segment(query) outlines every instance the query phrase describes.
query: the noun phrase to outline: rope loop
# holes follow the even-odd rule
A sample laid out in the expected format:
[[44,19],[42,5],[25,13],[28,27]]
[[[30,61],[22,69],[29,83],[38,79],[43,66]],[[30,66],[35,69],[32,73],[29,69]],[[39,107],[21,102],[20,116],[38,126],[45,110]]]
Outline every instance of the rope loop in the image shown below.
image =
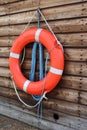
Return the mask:
[[20,102],[27,107],[31,109],[36,107],[41,103],[43,99],[46,99],[47,101],[46,93],[48,92],[45,91],[40,99],[35,105],[31,106],[25,103],[21,98],[22,97],[20,97],[15,84],[13,78],[13,76],[11,76],[11,78],[15,92]]

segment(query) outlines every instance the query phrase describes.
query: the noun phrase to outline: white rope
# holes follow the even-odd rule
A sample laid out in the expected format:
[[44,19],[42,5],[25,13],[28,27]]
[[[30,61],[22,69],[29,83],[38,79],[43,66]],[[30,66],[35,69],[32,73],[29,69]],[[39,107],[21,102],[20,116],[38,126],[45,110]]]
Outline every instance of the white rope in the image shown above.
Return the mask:
[[[18,91],[17,90],[15,83],[14,83],[13,77],[11,75],[12,83],[13,83],[13,86],[16,94],[20,102],[27,107],[29,108],[34,108],[37,107],[41,103],[43,99],[46,99],[46,100],[49,99],[46,97],[46,94],[47,92],[46,91],[44,92],[44,87],[46,82],[46,71],[47,71],[47,63],[48,63],[49,53],[46,54],[46,61],[45,61],[45,78],[44,78],[44,83],[42,88],[42,92],[43,93],[40,99],[35,105],[31,106],[27,104],[23,101],[19,95]],[[24,61],[22,60],[22,61]],[[43,92],[44,92],[44,93]]]
[[60,44],[60,40],[59,42],[58,40],[54,33],[52,29],[48,23],[46,19],[40,10],[39,8],[39,11],[43,19],[51,32],[55,38],[58,44],[61,46],[61,47],[63,51],[63,47],[61,43]]
[[35,11],[31,18],[28,22],[28,23],[25,27],[23,31],[20,33],[22,33],[27,29],[34,17],[36,15],[37,11]]
[[46,93],[48,92],[44,92],[40,99],[35,105],[31,106],[25,103],[20,97],[15,84],[12,77],[11,77],[14,89],[17,96],[20,102],[24,105],[29,108],[34,108],[38,106],[43,99],[46,99],[47,101]]
[[21,67],[23,63],[25,58],[25,47],[23,50],[23,55],[20,65]]
[[[38,11],[35,11],[31,18],[28,22],[27,24],[21,33],[23,33],[28,27],[33,19],[37,12]],[[23,54],[23,55],[20,65],[22,65],[25,57],[25,49],[24,47]]]

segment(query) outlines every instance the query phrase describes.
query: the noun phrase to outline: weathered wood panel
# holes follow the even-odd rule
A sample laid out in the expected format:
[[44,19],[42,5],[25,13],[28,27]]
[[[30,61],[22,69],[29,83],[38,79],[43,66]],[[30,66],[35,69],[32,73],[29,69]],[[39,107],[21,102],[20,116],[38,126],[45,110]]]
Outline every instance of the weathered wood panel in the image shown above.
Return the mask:
[[[32,1],[29,1],[27,0],[27,1],[16,2],[18,3],[8,4],[8,5],[3,5],[3,6],[1,6],[0,11],[1,12],[0,15],[12,14],[12,13],[23,12],[23,11],[30,11],[30,10],[33,10],[38,8],[38,1],[35,1],[32,3]],[[56,11],[56,13],[58,13],[59,15],[58,15],[58,18],[59,16],[65,17],[66,16],[67,19],[67,11],[69,15],[71,13],[71,15],[69,16],[71,18],[71,15],[72,15],[73,18],[73,14],[75,17],[78,17],[82,15],[82,16],[85,16],[85,13],[86,13],[86,3],[81,4],[81,3],[75,4],[70,6],[67,6],[67,3],[69,3],[69,0],[68,0],[68,2],[66,3],[66,6],[59,7],[57,8],[55,7],[55,11]],[[48,2],[48,4],[47,4],[44,2],[44,5],[42,5],[42,7],[41,7],[41,5],[40,5],[40,8],[47,8],[48,11],[47,11],[47,13],[45,12],[46,14],[49,13],[52,14],[52,17],[56,18],[55,15],[53,15],[53,13],[54,11],[52,11],[52,9],[46,7],[51,7],[52,6],[52,7],[55,6],[54,4],[56,3],[56,6],[58,6],[58,4],[59,2],[56,2],[54,1],[52,2],[50,1],[50,2]],[[29,9],[27,5],[31,5],[29,6],[30,8]],[[62,11],[64,11],[65,10],[65,13],[63,14],[63,12]],[[63,15],[61,15],[61,12]],[[72,11],[73,13],[71,13]],[[50,4],[50,3],[52,3]],[[64,2],[64,1],[63,1]],[[81,2],[82,2],[82,1]],[[73,2],[74,3],[74,2]],[[76,13],[76,14],[75,14]]]
[[[75,76],[76,77],[72,76],[65,76],[67,75],[63,76],[61,81],[60,82],[58,86],[60,88],[67,88],[76,90],[80,90],[87,91],[87,78],[83,77],[79,77]],[[12,82],[10,78],[6,78],[3,74],[3,77],[0,77],[0,85],[3,87],[8,87],[9,89],[9,87],[13,88]]]
[[[52,22],[54,21],[50,22],[49,23],[49,24],[55,33],[65,33],[80,32],[87,32],[87,26],[86,22],[87,24],[87,19],[75,19],[71,20],[66,20],[60,21],[62,20],[58,21]],[[18,35],[23,32],[24,29],[26,25],[25,24],[23,25],[18,25],[6,26],[0,27],[0,36],[11,36]],[[43,28],[47,28],[47,27],[44,23],[44,26],[42,23],[41,27]],[[31,27],[35,27],[35,24],[31,24],[29,28]]]
[[21,1],[19,0],[0,0],[0,5],[8,4],[9,3]]
[[[77,17],[76,18],[78,17],[87,16],[86,9],[87,3],[83,4],[83,5],[81,4],[71,5],[60,7],[55,7],[55,9],[53,8],[49,8],[42,10],[42,14],[43,13],[47,20],[54,20],[55,18],[55,20],[59,19],[57,20],[62,19],[73,18]],[[29,21],[30,21],[30,20],[35,12],[36,12],[36,14],[33,18],[33,22],[37,22],[38,18],[37,16],[37,12],[35,11],[31,11],[33,12],[25,12],[16,14],[8,15],[0,17],[0,26],[3,25],[15,24],[26,23]],[[13,10],[13,6],[12,4],[12,8]],[[0,7],[1,11],[2,11],[2,10]],[[6,9],[8,9],[7,7]],[[62,12],[62,16],[61,14]],[[6,11],[7,13],[7,10]],[[41,18],[42,20],[42,17]]]
[[11,47],[13,43],[13,42],[16,38],[18,36],[9,37],[11,36],[3,37],[5,36],[1,37],[0,38],[0,48],[3,47]]
[[10,78],[2,77],[0,77],[0,85],[3,87],[8,87],[9,89],[9,87],[13,88],[12,82]]
[[75,48],[80,47],[87,47],[87,33],[73,33],[75,34],[72,33],[70,34],[57,34],[57,36],[65,48],[66,47],[77,47]]
[[[65,60],[68,61],[82,61],[86,62],[87,60],[87,55],[86,51],[87,53],[87,48],[64,48]],[[1,47],[0,50],[0,55],[4,58],[2,62],[4,62],[5,58],[8,57],[9,57],[10,49],[10,47]],[[32,49],[30,48],[26,48],[26,58],[31,58],[32,53]],[[46,58],[46,54],[47,52],[44,48],[44,58]],[[25,66],[30,62],[28,61],[29,62],[25,61]]]
[[[45,118],[45,119],[49,120],[48,119],[52,121],[53,122],[57,123],[58,124],[64,125],[68,127],[73,128],[73,129],[76,128],[80,130],[81,129],[85,129],[87,126],[87,124],[85,120],[81,118],[77,117],[72,117],[74,116],[69,115],[59,112],[55,111],[55,112],[49,109],[48,108],[48,114],[47,111],[46,113],[47,109],[44,108],[43,110],[43,114]],[[10,107],[8,108],[12,108],[12,111],[14,109],[18,111],[19,109],[20,111],[19,106],[21,109],[22,112],[23,110],[23,116],[26,112],[28,116],[28,114],[35,116],[35,113],[31,112],[31,110],[25,109],[25,107],[24,105],[22,110],[21,105],[22,104],[17,104],[19,103],[14,100],[9,100],[8,98],[0,97],[0,104],[1,106],[5,106],[6,108]],[[54,116],[54,114],[58,115],[59,119],[55,119]],[[5,112],[6,112],[5,115],[7,113],[8,114],[10,113],[6,111]],[[8,103],[8,105],[6,101],[10,102]],[[18,116],[14,117],[17,118],[17,117]],[[0,112],[4,113],[1,111]],[[4,105],[3,103],[4,101]],[[16,108],[15,106],[16,104]],[[2,110],[1,108],[0,110]],[[25,121],[25,118],[24,119]],[[29,123],[29,120],[28,121]]]
[[66,62],[66,64],[64,72],[66,74],[74,75],[83,76],[87,76],[87,70],[86,72],[87,68],[86,70],[87,66],[86,62]]
[[60,100],[57,100],[49,99],[49,102],[47,101],[44,102],[45,106],[44,107],[48,109],[53,109],[55,112],[55,110],[58,111],[68,114],[72,115],[76,115],[82,117],[87,118],[86,116],[87,116],[86,112],[87,114],[87,108],[86,110],[87,106],[82,105],[73,103]]
[[66,88],[77,89],[87,91],[87,77],[80,77],[74,76],[76,77],[72,76],[63,76],[61,81],[60,82],[59,86],[62,87]]
[[[64,74],[71,75],[72,75],[76,76],[74,75],[79,76],[86,76],[87,78],[87,74],[86,67],[87,69],[87,64],[82,62],[66,62],[64,72]],[[26,71],[25,69],[25,72],[24,72],[26,76],[30,73],[28,72],[30,67],[30,62],[26,65],[24,66],[27,67],[28,67]],[[2,73],[5,74],[5,72],[3,72],[5,68],[7,73],[8,71],[9,73],[9,69],[7,68],[2,67],[0,68]],[[1,73],[0,75],[2,75]],[[8,66],[8,63],[7,64]],[[1,64],[1,66],[2,66],[2,65]],[[28,70],[28,71],[27,72],[27,70]],[[5,75],[4,74],[4,76],[5,76]]]
[[86,52],[87,54],[87,48],[83,49],[84,48],[78,49],[80,48],[65,48],[64,50],[65,56],[65,60],[72,61],[87,61],[87,57]]
[[[43,118],[46,119],[45,122],[46,124],[48,119],[49,121],[51,126],[55,123],[58,128],[63,129],[71,129],[86,130],[87,126],[87,121],[86,123],[87,115],[87,70],[87,53],[86,55],[87,49],[87,7],[86,9],[87,4],[87,0],[56,0],[52,1],[52,0],[47,1],[41,0],[39,4],[40,4],[41,10],[45,16],[48,21],[49,25],[51,26],[57,37],[60,41],[64,47],[65,61],[65,66],[63,76],[61,81],[51,93],[47,94],[47,96],[49,100],[47,101],[43,100]],[[28,113],[26,114],[31,115],[35,118],[31,118],[35,120],[36,113],[36,109],[31,111],[27,109],[24,105],[20,104],[14,91],[12,82],[10,76],[11,76],[9,68],[9,63],[8,56],[9,58],[10,49],[14,40],[23,30],[27,24],[27,23],[31,18],[33,14],[36,10],[38,6],[38,1],[32,0],[20,0],[22,1],[16,0],[10,0],[12,1],[7,0],[3,1],[1,0],[0,3],[0,59],[0,94],[3,100],[0,99],[0,109],[1,113],[5,111],[5,113],[5,114],[9,115],[9,110],[9,105],[8,101],[10,101],[11,108],[14,108],[14,104],[17,109],[13,110],[16,112],[21,111],[24,113]],[[22,70],[25,76],[28,77],[30,72],[31,60],[31,49],[32,45],[26,47],[26,53],[25,60],[22,67]],[[23,99],[26,102],[31,104],[35,103],[30,96],[26,94],[18,89],[20,95]],[[32,22],[29,27],[36,27],[37,25],[37,12]],[[48,29],[44,22],[41,17],[41,27],[47,29]],[[38,73],[39,67],[37,64],[36,80],[38,79],[39,71]],[[59,120],[55,120],[54,115],[55,114],[59,115]],[[46,56],[46,49],[44,52],[44,60]],[[5,106],[8,110],[6,110],[6,112],[3,106]],[[7,102],[3,102],[5,97],[6,101]],[[23,122],[25,117],[22,117],[21,120],[23,119]],[[49,61],[48,63],[48,69],[49,67]],[[64,128],[65,125],[68,128]],[[25,121],[27,122],[28,117]],[[20,110],[20,106],[21,108],[23,110]],[[18,117],[19,116],[15,116],[15,118]],[[32,123],[32,120],[31,121],[30,123]],[[50,123],[54,122],[53,124]],[[38,60],[37,63],[39,63]],[[1,103],[2,100],[3,103]],[[10,116],[12,116],[11,113]]]
[[[77,103],[85,105],[87,105],[87,97],[85,96],[86,94],[86,92],[80,92],[77,90],[73,90],[62,88],[57,89],[57,88],[52,92],[50,93],[49,97],[52,98],[58,99],[61,100],[59,99],[66,101],[68,101],[73,103]],[[1,93],[0,94],[4,96],[4,95],[8,97],[15,98],[17,99],[16,96],[15,92],[11,89],[9,88],[1,88]],[[28,95],[21,92],[19,92],[22,98],[27,99],[29,96]],[[55,94],[55,98],[54,96]]]
[[0,58],[0,68],[1,66],[5,67],[9,67],[9,62],[8,58]]
[[[22,121],[23,121],[29,124],[30,125],[36,126],[37,127],[41,129],[45,129],[44,128],[48,130],[55,129],[53,130],[57,130],[57,127],[59,130],[63,129],[62,130],[73,130],[73,128],[69,128],[69,129],[67,128],[69,127],[65,126],[55,123],[47,121],[49,120],[44,120],[44,119],[40,122],[42,123],[38,125],[38,121],[35,115],[31,115],[30,112],[26,111],[28,110],[23,110],[20,108],[13,106],[15,105],[5,103],[4,105],[3,102],[0,102],[1,106],[0,109],[0,113],[5,113],[3,114],[9,116],[10,113],[10,117],[13,118],[14,116],[14,118],[19,120]],[[11,111],[9,111],[9,108],[11,108]],[[5,106],[7,108],[5,111]],[[30,116],[26,116],[29,115],[30,114]],[[49,127],[46,126],[49,125]],[[14,114],[15,113],[17,114]]]
[[[83,77],[83,76],[86,76],[87,77],[87,71],[86,71],[87,65],[86,62],[69,62],[67,61],[67,62],[65,62],[64,74],[67,74],[67,75],[73,75],[73,76],[82,76]],[[30,66],[27,65],[30,65],[30,64],[27,64],[25,63],[26,65],[25,65],[25,69],[26,69],[25,71],[26,77],[28,75],[29,72],[26,71],[29,70],[29,68]],[[28,69],[26,69],[28,67]],[[48,68],[49,68],[49,65]],[[26,66],[27,66],[27,67]],[[38,66],[37,67],[38,67]],[[38,68],[37,69],[38,69]]]
[[[47,96],[49,100],[47,101],[43,101],[43,108],[48,109],[52,109],[54,111],[58,111],[63,112],[70,115],[76,115],[82,117],[87,118],[87,109],[86,108],[87,106],[83,105],[76,103],[78,104],[70,102],[69,102],[62,100],[57,99],[56,101],[55,99],[48,97],[50,96]],[[12,99],[16,99],[17,101],[17,97],[14,91],[15,90],[13,90],[9,88],[10,89],[6,88],[2,88],[2,90],[4,90],[0,95],[5,96],[3,97],[8,97]],[[19,93],[22,99],[26,102],[32,105],[35,103],[33,99],[28,95],[20,91],[19,92]],[[28,98],[28,102],[27,100]]]
[[[57,38],[60,40],[64,47],[77,47],[75,48],[79,47],[82,48],[80,47],[84,48],[82,47],[87,47],[87,33],[73,33],[75,34],[72,33],[70,34],[56,34]],[[0,47],[7,47],[8,45],[8,47],[12,46],[13,42],[18,36],[8,36],[6,37],[0,37]]]
[[0,76],[3,77],[10,77],[10,70],[8,68],[4,68],[0,67]]

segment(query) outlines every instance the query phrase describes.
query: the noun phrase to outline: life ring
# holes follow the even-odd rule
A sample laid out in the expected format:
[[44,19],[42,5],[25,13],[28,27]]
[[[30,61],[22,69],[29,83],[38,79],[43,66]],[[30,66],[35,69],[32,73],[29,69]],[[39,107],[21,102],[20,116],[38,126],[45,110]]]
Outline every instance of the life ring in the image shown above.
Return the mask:
[[[44,29],[32,28],[31,28],[20,35],[14,42],[10,52],[9,63],[11,73],[15,82],[18,87],[19,88],[29,94],[36,95],[40,95],[42,94],[42,90],[44,84],[44,91],[49,92],[59,83],[59,82],[62,76],[62,74],[64,67],[64,54],[62,49],[60,45],[58,45],[57,41],[51,32],[48,31]],[[25,78],[22,73],[20,68],[20,64],[19,60],[20,54],[23,49],[26,45],[30,43],[35,42],[39,42],[44,45],[50,54],[50,67],[49,71],[46,76],[45,79],[46,79],[45,84],[44,83],[44,77],[43,79],[39,81],[33,82]]]

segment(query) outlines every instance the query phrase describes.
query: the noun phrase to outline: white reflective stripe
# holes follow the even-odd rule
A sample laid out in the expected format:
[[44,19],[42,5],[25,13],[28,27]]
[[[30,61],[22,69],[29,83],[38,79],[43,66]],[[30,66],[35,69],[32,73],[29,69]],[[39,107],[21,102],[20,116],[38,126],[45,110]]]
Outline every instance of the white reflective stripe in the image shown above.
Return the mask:
[[16,58],[19,59],[20,55],[12,52],[10,53],[10,57]]
[[52,67],[51,66],[49,71],[53,73],[58,75],[62,75],[63,71],[64,70],[57,69]]
[[42,30],[43,29],[38,29],[35,34],[35,41],[38,42],[39,42],[39,36]]
[[26,80],[23,86],[23,89],[26,93],[27,89],[27,88],[30,83],[30,81],[28,80]]

